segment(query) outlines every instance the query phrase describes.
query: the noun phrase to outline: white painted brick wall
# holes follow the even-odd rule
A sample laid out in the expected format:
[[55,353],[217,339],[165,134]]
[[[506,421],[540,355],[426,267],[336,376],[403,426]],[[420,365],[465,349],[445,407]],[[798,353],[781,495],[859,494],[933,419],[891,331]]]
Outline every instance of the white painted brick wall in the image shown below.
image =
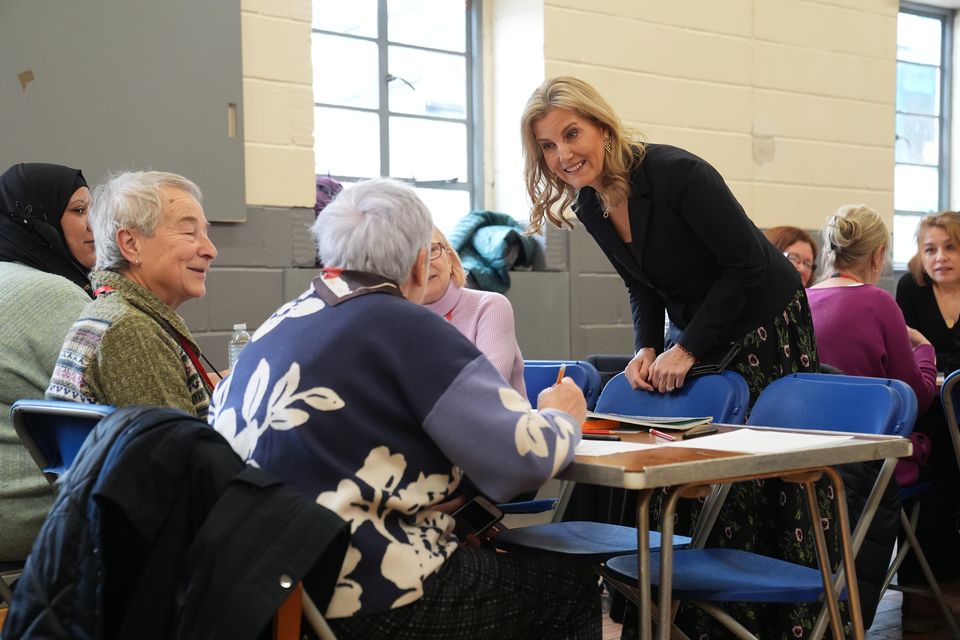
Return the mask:
[[690,0],[544,0],[545,77],[571,73],[592,82],[610,101],[628,124],[639,129],[649,140],[682,146],[712,162],[721,172],[758,226],[790,223],[816,229],[838,205],[864,201],[891,220],[893,211],[893,151],[897,1],[893,0]]
[[242,0],[242,26],[246,198],[249,205],[292,206],[312,207],[315,199],[313,156],[313,113],[311,45],[310,30],[311,0]]

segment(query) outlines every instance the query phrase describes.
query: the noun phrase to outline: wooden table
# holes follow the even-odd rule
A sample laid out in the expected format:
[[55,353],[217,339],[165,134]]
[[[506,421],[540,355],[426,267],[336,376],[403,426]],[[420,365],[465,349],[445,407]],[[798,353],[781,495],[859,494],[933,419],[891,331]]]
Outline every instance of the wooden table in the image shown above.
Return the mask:
[[[638,544],[639,607],[641,638],[648,640],[652,637],[650,583],[646,578],[650,568],[649,529],[649,502],[655,488],[672,487],[668,499],[664,500],[659,603],[659,637],[663,640],[670,638],[671,614],[673,512],[679,497],[706,485],[775,477],[790,478],[800,480],[813,474],[825,474],[834,486],[840,523],[840,534],[845,574],[848,578],[848,599],[855,638],[864,638],[864,632],[851,545],[846,499],[842,481],[832,466],[848,463],[886,459],[888,472],[877,480],[885,485],[891,473],[894,459],[911,454],[910,440],[894,436],[881,436],[815,431],[816,435],[842,435],[850,438],[829,445],[815,448],[773,453],[736,453],[664,446],[646,450],[602,456],[579,456],[557,476],[561,480],[640,490],[637,512]],[[840,624],[826,553],[818,553],[832,626]],[[651,442],[653,437],[646,433],[620,435],[624,441]],[[746,428],[767,431],[792,433],[789,429],[729,426],[724,425],[723,430]],[[808,492],[808,509],[816,509],[815,496],[812,503]],[[819,516],[813,516],[810,521],[819,523]],[[807,434],[811,431],[794,431]]]

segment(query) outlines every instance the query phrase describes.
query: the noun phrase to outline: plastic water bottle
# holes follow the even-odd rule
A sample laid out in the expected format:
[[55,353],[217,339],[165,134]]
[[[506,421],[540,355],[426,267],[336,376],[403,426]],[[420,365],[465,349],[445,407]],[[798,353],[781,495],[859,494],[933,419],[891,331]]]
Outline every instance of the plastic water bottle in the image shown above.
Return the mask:
[[250,335],[246,330],[246,323],[233,324],[233,334],[228,345],[228,365],[231,370],[234,368],[241,352],[251,339]]

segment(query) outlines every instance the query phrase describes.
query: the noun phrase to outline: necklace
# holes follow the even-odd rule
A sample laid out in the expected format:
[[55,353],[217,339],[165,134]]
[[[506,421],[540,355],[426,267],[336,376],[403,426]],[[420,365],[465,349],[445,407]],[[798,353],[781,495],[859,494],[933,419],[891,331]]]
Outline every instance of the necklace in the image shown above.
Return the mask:
[[946,327],[951,331],[957,324],[957,319],[960,314],[960,302],[957,294],[944,292],[935,282],[932,287],[936,303],[944,320]]
[[599,191],[595,190],[594,193],[601,212],[604,219],[609,219],[609,212],[608,208],[601,197]]
[[833,273],[832,273],[830,277],[835,278],[843,278],[851,280],[858,283],[863,283],[860,279],[848,273],[838,271]]

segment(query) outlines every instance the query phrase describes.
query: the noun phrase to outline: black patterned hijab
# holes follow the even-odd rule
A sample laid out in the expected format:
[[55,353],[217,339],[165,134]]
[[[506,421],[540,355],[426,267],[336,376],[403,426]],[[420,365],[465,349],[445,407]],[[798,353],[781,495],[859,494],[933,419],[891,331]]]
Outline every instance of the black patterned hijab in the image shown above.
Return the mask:
[[89,293],[88,269],[74,259],[68,248],[61,223],[61,219],[73,193],[87,184],[80,170],[59,165],[40,163],[22,163],[13,166],[0,176],[0,262],[17,262],[42,271],[66,277]]

